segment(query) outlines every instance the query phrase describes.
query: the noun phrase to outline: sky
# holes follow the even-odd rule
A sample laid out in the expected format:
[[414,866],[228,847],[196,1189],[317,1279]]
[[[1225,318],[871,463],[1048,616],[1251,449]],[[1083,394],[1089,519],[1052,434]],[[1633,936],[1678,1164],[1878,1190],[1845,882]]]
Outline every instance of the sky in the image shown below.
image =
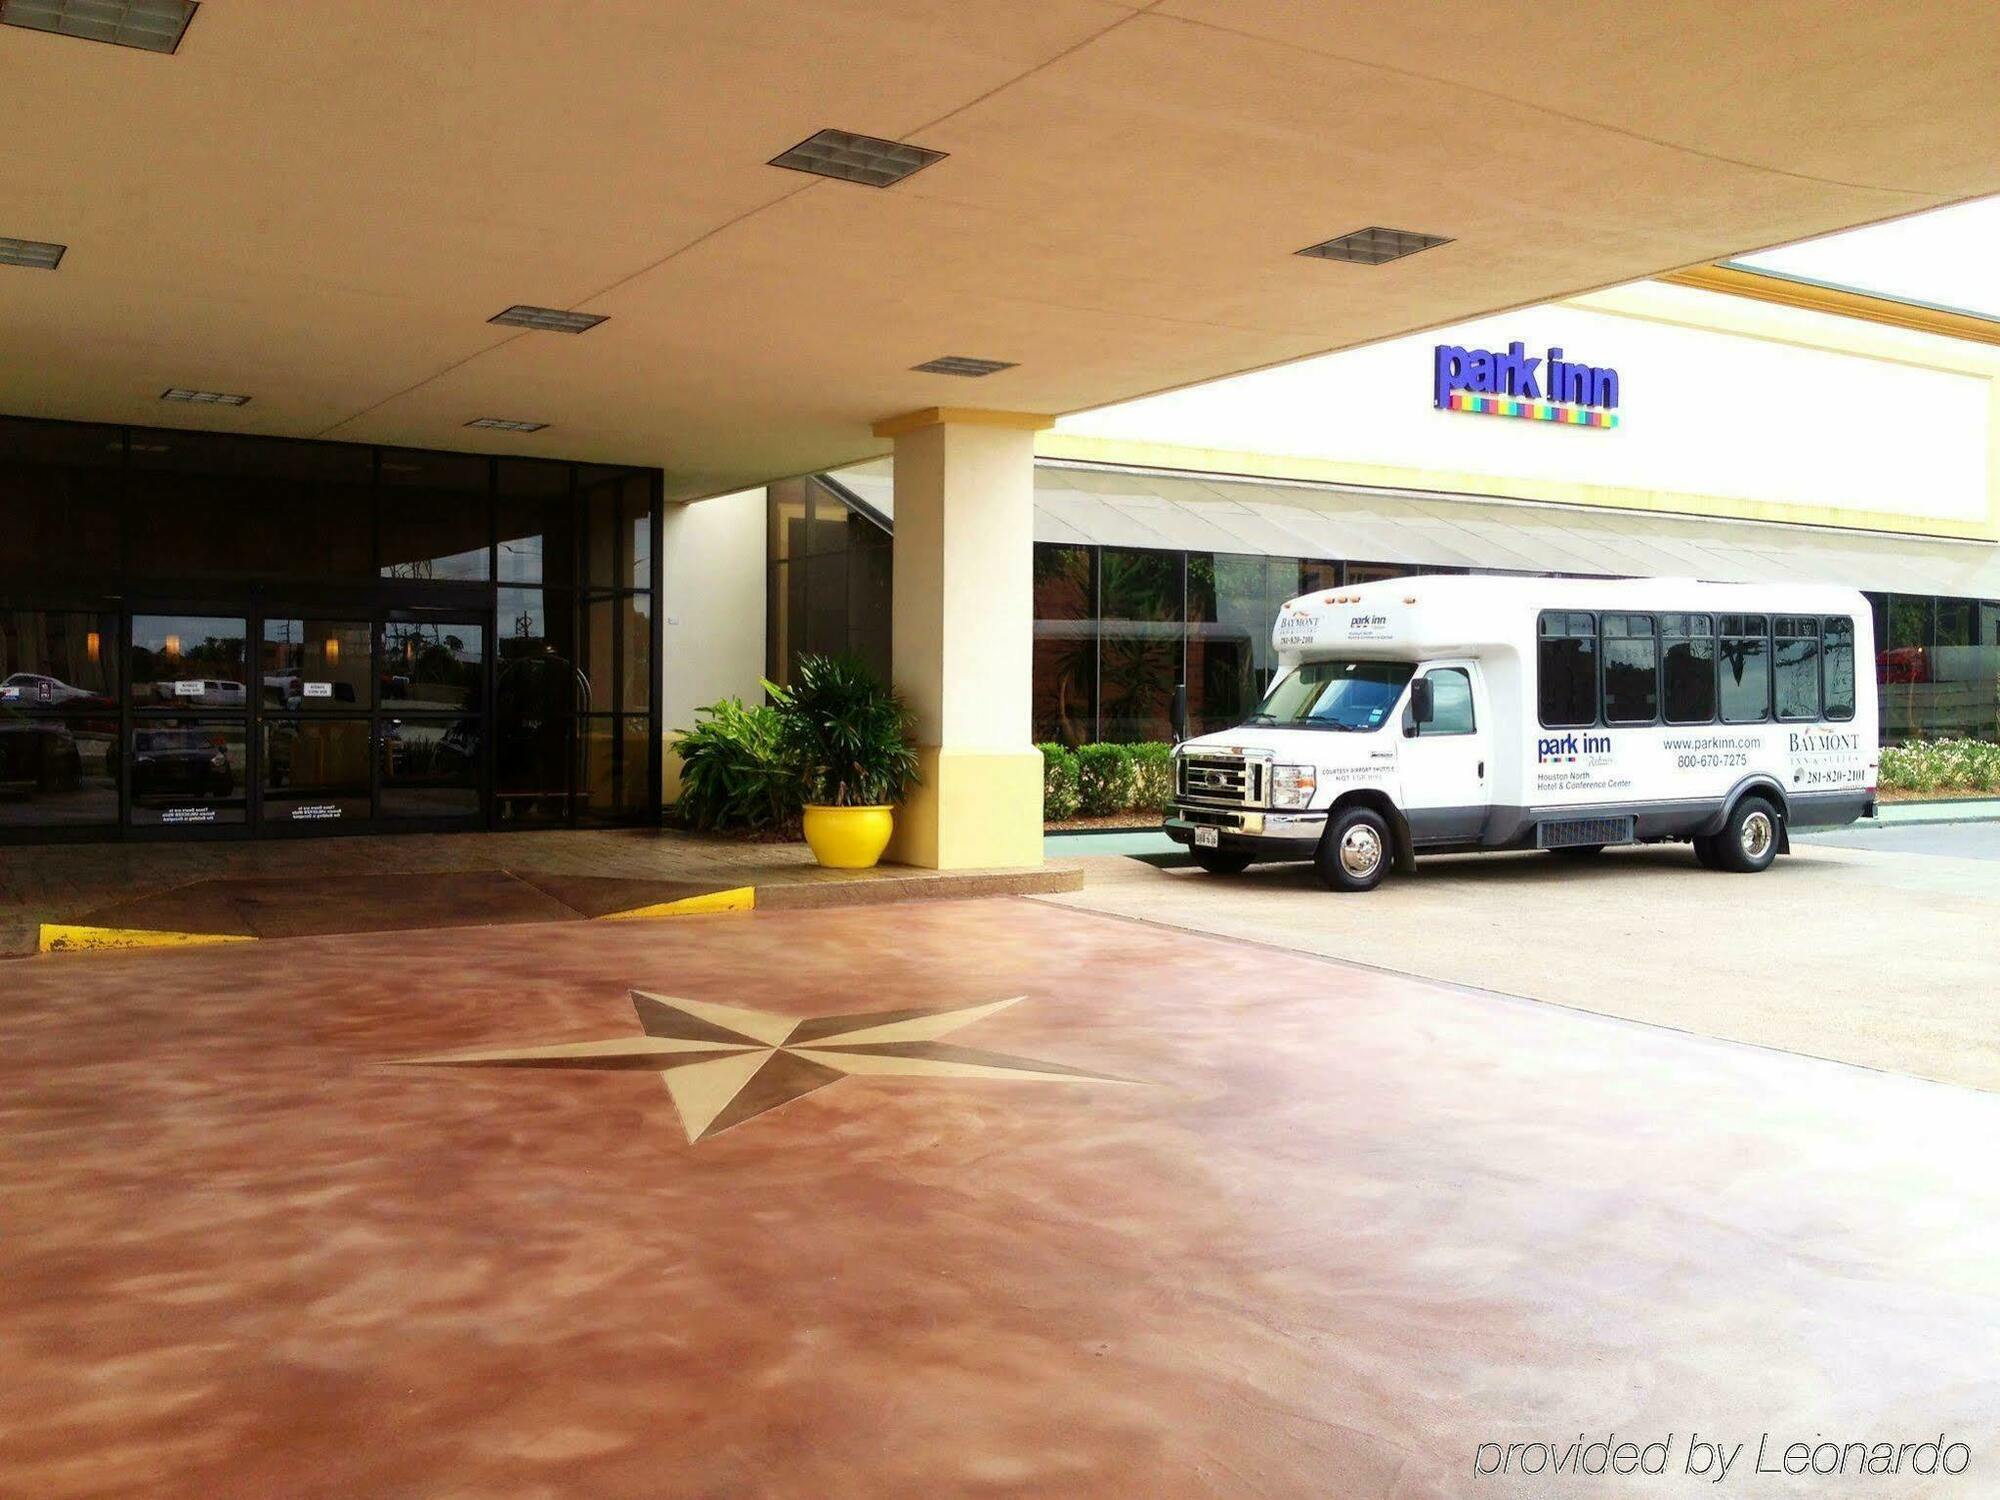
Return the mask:
[[1921,302],[2000,319],[2000,196],[1910,216],[1895,222],[1848,231],[1732,260],[1729,264],[1803,278],[1892,298]]

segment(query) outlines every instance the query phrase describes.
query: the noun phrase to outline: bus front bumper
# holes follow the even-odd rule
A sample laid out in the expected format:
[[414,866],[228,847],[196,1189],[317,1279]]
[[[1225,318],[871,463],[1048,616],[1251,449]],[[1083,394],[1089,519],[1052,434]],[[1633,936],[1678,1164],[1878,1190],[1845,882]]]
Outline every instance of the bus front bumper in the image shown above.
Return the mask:
[[[1304,812],[1237,811],[1177,804],[1169,807],[1163,821],[1163,831],[1178,845],[1208,847],[1267,860],[1308,859],[1314,856],[1328,817],[1326,811]],[[1204,836],[1212,830],[1215,839],[1211,845]]]

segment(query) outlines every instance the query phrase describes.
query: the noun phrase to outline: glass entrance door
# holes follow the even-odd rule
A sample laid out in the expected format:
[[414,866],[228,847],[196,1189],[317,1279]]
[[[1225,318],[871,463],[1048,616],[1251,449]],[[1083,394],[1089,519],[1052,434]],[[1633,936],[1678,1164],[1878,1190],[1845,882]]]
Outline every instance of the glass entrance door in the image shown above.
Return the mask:
[[259,822],[265,832],[340,831],[373,819],[374,703],[374,628],[367,618],[326,618],[306,611],[266,613],[262,619],[258,710]]
[[431,822],[446,825],[483,825],[486,819],[488,775],[488,630],[485,621],[401,611],[385,618],[378,634],[376,732],[378,817],[389,823]]
[[249,818],[249,725],[248,618],[242,614],[161,611],[131,615],[128,639],[127,701],[130,712],[123,756],[131,827],[190,830],[242,828]]

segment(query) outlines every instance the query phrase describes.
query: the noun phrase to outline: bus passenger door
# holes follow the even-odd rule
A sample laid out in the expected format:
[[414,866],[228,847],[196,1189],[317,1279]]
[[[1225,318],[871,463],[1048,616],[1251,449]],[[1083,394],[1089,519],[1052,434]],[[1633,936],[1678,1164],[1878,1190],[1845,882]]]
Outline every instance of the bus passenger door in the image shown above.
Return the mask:
[[1416,845],[1476,842],[1481,837],[1491,798],[1491,765],[1487,703],[1477,662],[1428,663],[1415,679],[1402,717],[1399,768],[1403,796],[1402,805]]

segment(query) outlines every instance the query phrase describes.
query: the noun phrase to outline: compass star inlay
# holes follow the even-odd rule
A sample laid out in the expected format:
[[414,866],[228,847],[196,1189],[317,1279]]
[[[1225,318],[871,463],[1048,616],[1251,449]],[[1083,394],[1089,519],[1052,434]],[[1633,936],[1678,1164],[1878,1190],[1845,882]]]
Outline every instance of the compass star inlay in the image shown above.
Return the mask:
[[897,1076],[1128,1083],[1134,1080],[947,1043],[943,1038],[1017,1003],[1022,996],[951,1010],[900,1010],[804,1018],[634,990],[629,992],[644,1035],[507,1049],[480,1049],[397,1060],[403,1065],[639,1070],[660,1072],[692,1144],[849,1076]]

